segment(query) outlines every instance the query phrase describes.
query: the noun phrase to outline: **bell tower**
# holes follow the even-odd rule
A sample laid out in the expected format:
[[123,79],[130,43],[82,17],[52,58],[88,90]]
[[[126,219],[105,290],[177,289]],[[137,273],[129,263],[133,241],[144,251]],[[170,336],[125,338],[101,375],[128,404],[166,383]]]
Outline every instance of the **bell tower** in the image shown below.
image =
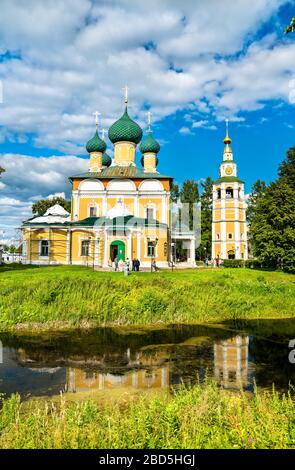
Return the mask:
[[226,136],[224,140],[225,146],[223,156],[223,160],[220,165],[219,172],[219,178],[213,183],[213,207],[212,230],[212,259],[248,259],[248,253],[246,215],[246,206],[244,194],[244,182],[238,178],[237,165],[233,158],[233,153],[230,145],[232,141],[228,132],[228,119],[226,122]]

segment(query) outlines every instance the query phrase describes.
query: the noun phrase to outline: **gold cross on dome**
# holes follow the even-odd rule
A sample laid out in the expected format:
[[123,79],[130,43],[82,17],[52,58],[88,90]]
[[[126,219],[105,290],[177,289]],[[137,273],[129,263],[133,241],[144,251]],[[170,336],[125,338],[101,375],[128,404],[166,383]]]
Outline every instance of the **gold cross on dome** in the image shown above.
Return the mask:
[[96,127],[98,130],[99,122],[99,117],[101,113],[100,113],[97,111],[92,114],[95,116],[95,121]]
[[152,114],[149,110],[147,114],[148,118],[148,129],[150,132],[151,126],[151,118]]
[[126,84],[123,88],[124,92],[124,99],[126,105],[128,102],[128,89],[129,89],[127,85]]

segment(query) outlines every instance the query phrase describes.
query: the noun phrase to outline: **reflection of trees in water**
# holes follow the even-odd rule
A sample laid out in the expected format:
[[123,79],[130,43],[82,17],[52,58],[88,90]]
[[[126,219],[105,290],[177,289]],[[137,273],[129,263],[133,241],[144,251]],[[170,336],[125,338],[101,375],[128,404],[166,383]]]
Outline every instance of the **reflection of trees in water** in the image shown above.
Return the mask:
[[279,388],[287,388],[290,382],[295,386],[295,369],[294,365],[290,364],[288,358],[289,350],[288,345],[288,341],[289,340],[273,336],[272,340],[268,339],[269,340],[253,337],[253,338],[250,344],[249,352],[251,357],[251,361],[255,364],[255,379],[258,386],[270,388],[274,382]]

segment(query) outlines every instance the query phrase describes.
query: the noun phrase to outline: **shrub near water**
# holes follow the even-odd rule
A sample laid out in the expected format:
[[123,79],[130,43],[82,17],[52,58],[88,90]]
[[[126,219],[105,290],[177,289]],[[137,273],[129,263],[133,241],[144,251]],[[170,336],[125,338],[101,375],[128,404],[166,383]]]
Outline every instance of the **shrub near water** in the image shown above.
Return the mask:
[[214,321],[237,318],[274,318],[293,317],[295,310],[295,291],[294,276],[276,272],[267,272],[244,269],[197,270],[188,272],[134,273],[127,278],[120,273],[93,272],[89,269],[78,267],[51,267],[18,271],[0,272],[0,327],[12,326],[19,323],[59,321],[80,322],[85,320],[99,324],[116,323],[143,324],[161,321],[167,323],[175,322]]
[[18,396],[5,400],[0,413],[0,448],[7,448],[295,448],[295,422],[294,418],[295,406],[290,394],[281,396],[275,392],[256,392],[253,397],[242,393],[233,393],[219,389],[214,383],[176,391],[172,397],[160,395],[149,398],[143,396],[136,401],[131,401],[126,403],[118,402],[102,405],[90,400],[83,402],[72,402],[68,404],[61,398],[60,403],[33,402],[21,404]]

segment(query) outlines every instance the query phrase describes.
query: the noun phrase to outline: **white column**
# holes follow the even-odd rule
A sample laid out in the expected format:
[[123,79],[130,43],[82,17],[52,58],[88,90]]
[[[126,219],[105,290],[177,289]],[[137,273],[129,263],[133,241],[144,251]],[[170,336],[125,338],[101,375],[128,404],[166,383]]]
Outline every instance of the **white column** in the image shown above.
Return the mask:
[[106,216],[107,210],[107,193],[108,192],[104,191],[102,202],[102,216]]
[[138,191],[137,189],[136,195],[134,199],[134,213],[135,217],[139,217],[139,196]]
[[70,244],[70,229],[68,229],[67,232],[66,249],[66,259],[68,265],[70,262],[70,247],[71,249]]
[[195,239],[191,239],[190,244],[190,261],[193,267],[194,265],[195,267]]
[[107,267],[108,265],[108,234],[107,229],[105,229],[104,234],[105,237],[104,242],[104,264],[103,262],[104,267]]
[[76,191],[77,192],[73,192],[73,207],[72,214],[73,220],[78,220],[79,218],[79,201],[78,192]]
[[134,233],[130,230],[128,237],[128,256],[129,260],[132,260],[133,256],[132,255],[132,233]]
[[142,234],[140,230],[137,233],[137,258],[141,263],[141,248]]

